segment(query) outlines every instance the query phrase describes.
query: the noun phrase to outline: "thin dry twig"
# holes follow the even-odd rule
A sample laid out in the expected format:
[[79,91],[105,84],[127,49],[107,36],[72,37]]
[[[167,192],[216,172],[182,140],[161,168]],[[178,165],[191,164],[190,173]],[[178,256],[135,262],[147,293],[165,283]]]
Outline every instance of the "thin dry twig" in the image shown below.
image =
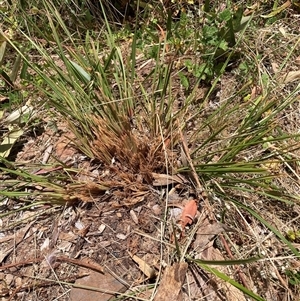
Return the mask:
[[198,198],[200,198],[203,202],[205,207],[206,207],[208,215],[211,220],[215,220],[214,216],[212,212],[211,206],[209,202],[207,197],[203,196],[204,190],[203,186],[202,185],[199,180],[198,174],[197,174],[193,164],[192,160],[190,156],[188,147],[185,139],[181,130],[179,130],[183,149],[185,153],[186,159],[191,169],[191,173],[196,183],[196,194]]
[[[69,263],[86,268],[99,272],[103,274],[104,274],[104,268],[97,264],[91,263],[87,261],[76,259],[69,258],[64,256],[53,256],[54,261],[68,262]],[[40,262],[45,259],[41,257],[39,258],[29,259],[25,261],[14,263],[9,264],[0,266],[0,270],[4,270],[9,269],[13,267],[18,267],[34,263]]]
[[[245,287],[249,289],[248,281],[245,279],[245,275],[243,271],[241,271],[240,267],[236,267],[236,270],[244,286]],[[227,242],[222,234],[220,234],[220,237],[223,245],[227,253],[231,259],[234,259],[234,257],[227,243]]]

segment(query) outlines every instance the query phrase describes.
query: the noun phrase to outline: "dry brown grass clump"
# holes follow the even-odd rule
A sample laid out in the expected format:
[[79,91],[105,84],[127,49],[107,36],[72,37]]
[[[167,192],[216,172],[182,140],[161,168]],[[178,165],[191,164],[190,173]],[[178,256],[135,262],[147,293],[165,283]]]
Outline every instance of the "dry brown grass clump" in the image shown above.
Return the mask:
[[170,138],[152,137],[145,132],[134,129],[131,128],[130,122],[125,121],[126,125],[123,124],[121,132],[111,127],[111,124],[107,124],[105,120],[98,118],[99,119],[94,118],[97,127],[95,130],[95,139],[92,143],[92,150],[95,156],[107,165],[111,165],[113,159],[115,160],[120,164],[121,170],[142,175],[145,182],[149,182],[146,175],[152,172],[164,172],[173,170],[175,156],[174,152],[170,150]]

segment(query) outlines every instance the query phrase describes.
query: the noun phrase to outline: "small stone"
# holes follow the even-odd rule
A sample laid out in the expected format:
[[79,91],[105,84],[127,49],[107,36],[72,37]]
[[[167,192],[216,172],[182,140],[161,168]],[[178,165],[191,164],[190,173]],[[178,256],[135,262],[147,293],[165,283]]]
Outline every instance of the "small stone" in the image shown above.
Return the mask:
[[138,218],[136,214],[133,210],[130,210],[130,215],[135,224],[138,224],[139,222]]
[[7,276],[6,274],[6,278],[5,281],[8,286],[10,286],[12,284],[14,277],[12,274],[8,274]]
[[161,215],[162,211],[161,212],[161,207],[157,204],[153,206],[152,209],[155,215]]
[[16,287],[21,287],[23,285],[22,278],[21,277],[17,277],[15,280]]
[[116,233],[116,237],[119,239],[124,240],[128,237],[127,236],[121,233],[118,233],[117,235]]
[[105,224],[101,224],[98,229],[100,233],[100,234],[105,230],[106,226]]

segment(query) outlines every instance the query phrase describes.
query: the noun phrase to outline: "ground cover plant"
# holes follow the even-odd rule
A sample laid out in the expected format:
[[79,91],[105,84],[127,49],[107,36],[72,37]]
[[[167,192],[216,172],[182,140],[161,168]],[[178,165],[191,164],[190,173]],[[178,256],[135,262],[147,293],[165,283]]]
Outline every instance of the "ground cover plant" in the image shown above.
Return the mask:
[[0,223],[1,299],[16,300],[299,300],[299,294],[299,108],[300,59],[298,2],[230,1],[223,3],[216,1],[35,1],[30,2],[1,2],[0,65],[1,69],[0,112]]

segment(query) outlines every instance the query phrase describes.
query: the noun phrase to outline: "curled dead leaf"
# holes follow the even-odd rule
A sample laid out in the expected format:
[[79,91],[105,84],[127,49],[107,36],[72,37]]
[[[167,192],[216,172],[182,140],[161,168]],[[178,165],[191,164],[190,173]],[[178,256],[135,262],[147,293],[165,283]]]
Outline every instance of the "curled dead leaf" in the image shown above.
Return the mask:
[[154,180],[153,182],[153,186],[166,186],[172,184],[178,183],[182,184],[186,183],[186,179],[179,175],[174,175],[162,174],[152,173],[152,176]]
[[300,70],[296,70],[298,71],[291,71],[283,75],[281,80],[286,84],[292,82],[296,81],[300,79]]

